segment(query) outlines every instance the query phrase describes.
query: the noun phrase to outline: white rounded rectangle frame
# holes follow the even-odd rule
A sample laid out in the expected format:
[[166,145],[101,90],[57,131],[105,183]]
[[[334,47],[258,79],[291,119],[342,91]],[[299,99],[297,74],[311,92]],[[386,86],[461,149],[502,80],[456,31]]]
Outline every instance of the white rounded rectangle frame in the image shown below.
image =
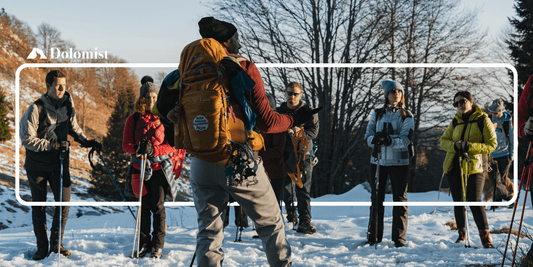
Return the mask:
[[[22,199],[20,195],[20,142],[19,138],[20,117],[19,113],[20,109],[19,103],[20,95],[20,73],[24,68],[39,67],[51,68],[55,67],[66,68],[83,68],[112,67],[135,68],[177,68],[180,63],[27,63],[22,65],[17,69],[15,79],[15,136],[16,141],[15,154],[15,195],[19,203],[26,206],[141,206],[138,202],[60,202],[29,202]],[[514,114],[518,114],[518,77],[516,69],[510,64],[493,63],[483,64],[427,63],[395,63],[379,64],[337,63],[320,63],[298,64],[268,63],[259,63],[255,65],[259,68],[416,68],[431,67],[454,68],[507,68],[513,72],[514,104]],[[384,206],[486,206],[487,202],[439,202],[435,201],[413,202],[384,202]],[[370,206],[372,202],[324,202],[312,201],[311,206]],[[514,192],[518,192],[518,164],[514,164],[513,172],[514,174]],[[165,202],[165,206],[194,206],[194,202]],[[516,193],[510,201],[494,203],[493,201],[490,205],[497,206],[507,206],[515,202],[517,195]],[[514,137],[518,138],[518,127],[514,127]],[[514,152],[518,153],[518,142],[514,142]],[[239,204],[232,203],[234,206]]]

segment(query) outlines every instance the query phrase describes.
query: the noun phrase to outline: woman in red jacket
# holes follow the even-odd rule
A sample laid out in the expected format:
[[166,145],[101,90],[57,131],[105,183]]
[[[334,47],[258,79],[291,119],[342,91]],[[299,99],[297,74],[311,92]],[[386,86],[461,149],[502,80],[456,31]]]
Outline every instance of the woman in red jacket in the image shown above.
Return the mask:
[[[151,253],[151,258],[160,258],[162,254],[162,250],[164,246],[165,224],[166,215],[164,205],[166,192],[173,183],[174,179],[172,172],[172,162],[170,155],[176,152],[174,148],[169,145],[164,134],[164,127],[157,116],[151,113],[151,111],[157,99],[158,89],[152,82],[145,82],[140,89],[140,96],[136,103],[136,108],[137,112],[129,116],[126,122],[123,139],[123,148],[125,152],[132,154],[132,185],[133,191],[138,198],[140,190],[140,156],[146,154],[147,156],[147,163],[142,192],[141,217],[139,252],[139,257],[144,257],[147,253]],[[153,216],[153,231],[150,235],[151,221],[151,212]]]

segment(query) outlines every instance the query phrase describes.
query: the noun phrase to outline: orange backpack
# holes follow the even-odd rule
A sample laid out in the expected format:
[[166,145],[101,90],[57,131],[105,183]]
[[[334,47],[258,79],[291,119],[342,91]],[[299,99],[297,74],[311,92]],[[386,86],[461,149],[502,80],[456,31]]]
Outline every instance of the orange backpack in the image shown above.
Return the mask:
[[[229,140],[241,144],[247,144],[249,139],[253,140],[250,144],[252,150],[259,150],[263,147],[262,136],[252,131],[248,132],[242,121],[236,119],[232,107],[229,102],[230,92],[227,79],[220,64],[222,60],[228,56],[223,46],[216,40],[210,38],[195,41],[186,46],[181,53],[180,64],[178,69],[181,76],[178,89],[180,89],[179,104],[181,109],[180,118],[176,124],[175,135],[175,142],[176,148],[185,148],[189,153],[202,160],[210,162],[218,162],[229,158],[232,150]],[[257,136],[262,139],[256,141]]]

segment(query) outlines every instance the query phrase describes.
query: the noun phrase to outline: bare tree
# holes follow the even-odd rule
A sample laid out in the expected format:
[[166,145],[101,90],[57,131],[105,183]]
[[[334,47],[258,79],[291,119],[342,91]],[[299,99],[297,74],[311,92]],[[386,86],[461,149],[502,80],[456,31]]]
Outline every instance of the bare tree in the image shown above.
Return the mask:
[[[394,0],[297,0],[223,0],[215,10],[222,13],[223,18],[234,22],[238,27],[244,47],[242,53],[257,62],[297,63],[449,63],[474,62],[481,57],[479,52],[484,36],[475,26],[476,13],[459,10],[457,0],[404,1]],[[319,114],[320,132],[317,141],[319,146],[318,155],[320,162],[313,172],[313,195],[318,196],[329,193],[341,193],[367,179],[369,150],[363,137],[369,115],[374,109],[383,105],[383,93],[379,85],[384,78],[393,78],[404,84],[408,107],[413,111],[418,133],[424,129],[440,126],[445,122],[451,121],[452,108],[447,113],[434,105],[448,99],[454,90],[474,87],[481,84],[479,75],[450,68],[326,68],[280,68],[262,69],[266,90],[279,95],[289,81],[298,81],[304,85],[304,100],[314,107],[323,106],[324,110]]]
[[61,38],[61,34],[58,29],[47,23],[43,21],[37,28],[37,41],[40,47],[42,47],[45,54],[47,58],[50,58],[50,47],[59,47],[63,42]]

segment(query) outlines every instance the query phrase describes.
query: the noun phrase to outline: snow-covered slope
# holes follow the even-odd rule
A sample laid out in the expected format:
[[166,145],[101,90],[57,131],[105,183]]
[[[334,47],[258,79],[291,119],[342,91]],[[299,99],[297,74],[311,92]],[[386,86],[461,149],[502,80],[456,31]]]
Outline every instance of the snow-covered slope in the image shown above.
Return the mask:
[[[292,224],[286,223],[287,237],[291,245],[294,266],[500,266],[506,238],[506,234],[491,234],[496,249],[480,249],[481,244],[477,235],[477,229],[470,215],[470,226],[475,248],[464,248],[464,244],[454,244],[457,233],[444,224],[453,218],[451,207],[440,207],[438,211],[432,214],[436,207],[409,207],[409,222],[406,248],[395,248],[390,238],[392,218],[392,207],[386,207],[385,230],[384,240],[376,249],[372,246],[365,245],[369,207],[312,207],[313,222],[317,228],[317,233],[311,236],[298,233],[292,230]],[[78,218],[75,210],[88,211],[93,208],[79,207],[72,207],[63,244],[73,253],[70,258],[61,257],[61,266],[137,266],[137,260],[130,259],[135,221],[129,212],[113,212],[99,216],[84,215]],[[167,207],[167,234],[163,257],[159,259],[144,258],[139,260],[140,266],[189,266],[195,247],[195,236],[197,232],[196,213],[193,207]],[[41,261],[31,261],[30,256],[36,249],[30,214],[20,210],[16,210],[9,215],[27,225],[0,230],[0,266],[45,266],[57,264],[58,256],[54,254]],[[232,223],[226,229],[223,247],[225,255],[224,266],[268,266],[260,240],[252,238],[255,232],[249,227],[242,232],[242,242],[235,242],[236,227]],[[494,212],[486,211],[491,229],[501,229],[509,226],[512,209],[500,208]],[[361,185],[341,196],[324,196],[313,201],[337,201],[356,200],[367,201],[371,195]],[[437,192],[407,194],[410,201],[437,201]],[[0,200],[2,205],[10,200],[14,200],[13,189],[1,185]],[[527,204],[524,225],[530,229],[533,225],[533,215],[530,204]],[[520,242],[520,248],[528,250],[532,240],[523,237]],[[440,193],[440,201],[451,201],[450,196]],[[231,208],[230,222],[234,221],[234,212]],[[391,201],[391,196],[387,195],[387,201]]]

